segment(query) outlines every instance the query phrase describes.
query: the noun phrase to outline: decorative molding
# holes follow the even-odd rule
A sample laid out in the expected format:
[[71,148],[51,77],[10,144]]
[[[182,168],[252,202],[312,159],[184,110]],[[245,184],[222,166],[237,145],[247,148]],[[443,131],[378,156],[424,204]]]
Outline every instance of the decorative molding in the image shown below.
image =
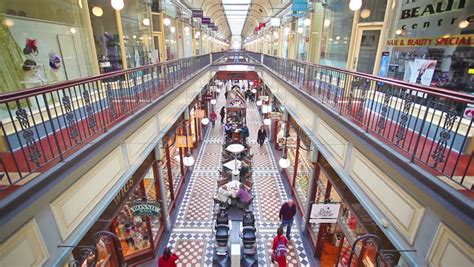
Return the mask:
[[138,129],[126,139],[125,144],[126,142],[128,153],[128,157],[131,165],[135,162],[143,151],[146,146],[148,146],[151,141],[158,135],[156,122],[156,118],[153,117],[143,124],[143,126]]
[[441,266],[474,266],[474,248],[467,243],[444,224],[441,222],[431,245],[426,259],[428,266],[436,267]]
[[322,145],[326,147],[331,153],[341,166],[343,166],[347,155],[347,151],[348,141],[340,135],[331,127],[324,121],[320,117],[318,120],[318,124],[316,128],[317,132],[317,137],[322,141]]
[[64,241],[84,219],[115,184],[118,180],[125,172],[125,163],[119,146],[106,157],[99,162],[92,169],[86,173],[76,182],[50,204],[51,209],[57,224],[60,233]]
[[41,266],[50,257],[38,226],[35,219],[33,218],[22,227],[3,243],[0,246],[0,266]]
[[380,169],[359,151],[355,147],[353,149],[349,170],[351,176],[358,185],[365,191],[367,195],[390,220],[392,224],[411,245],[413,244],[415,237],[425,211],[424,207],[407,193],[391,179]]

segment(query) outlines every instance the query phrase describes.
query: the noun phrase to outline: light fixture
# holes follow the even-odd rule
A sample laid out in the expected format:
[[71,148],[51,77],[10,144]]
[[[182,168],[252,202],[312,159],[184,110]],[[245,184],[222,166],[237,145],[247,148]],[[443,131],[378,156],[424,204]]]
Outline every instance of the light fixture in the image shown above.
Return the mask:
[[163,19],[163,23],[165,26],[169,26],[171,24],[171,20],[169,18],[165,18]]
[[266,118],[266,120],[265,118],[263,122],[265,123],[263,124],[268,126],[271,125],[271,119]]
[[336,40],[340,40],[340,36],[336,36]]
[[396,35],[400,35],[402,32],[402,30],[401,29],[397,29],[395,32]]
[[276,32],[273,32],[273,37],[277,39],[278,39],[278,32],[274,31]]
[[326,27],[329,27],[331,23],[332,22],[328,19],[325,19],[323,24],[325,28]]
[[289,27],[285,27],[284,29],[284,33],[287,34],[290,32],[290,28]]
[[170,31],[171,33],[175,33],[176,29],[176,28],[172,26],[171,28],[170,26]]
[[363,9],[360,13],[361,18],[365,19],[369,17],[370,17],[371,13],[370,9]]
[[297,30],[298,33],[301,34],[305,31],[304,30],[302,27],[299,27]]
[[92,14],[97,17],[101,17],[103,14],[103,9],[101,7],[95,6],[92,9]]
[[72,27],[71,26],[70,31],[73,35],[74,34],[77,32],[76,28]]
[[12,27],[14,24],[13,20],[6,18],[3,23],[6,27]]
[[207,118],[202,118],[201,122],[203,125],[207,125],[208,124],[210,120]]
[[362,0],[350,0],[349,7],[352,11],[356,11],[360,9],[362,5]]
[[461,21],[458,25],[459,28],[463,29],[469,26],[469,22],[468,20],[465,20]]
[[185,26],[184,28],[184,32],[187,33],[189,33],[190,29],[189,27]]
[[[284,169],[289,167],[290,166],[290,162],[286,155],[284,155],[279,161],[279,166]],[[286,144],[285,145],[286,147]]]
[[257,100],[256,102],[257,106],[261,106],[262,105],[262,101],[261,100]]
[[124,7],[124,1],[122,0],[111,0],[111,4],[114,9],[119,11],[120,9],[121,11]]
[[218,93],[222,92],[221,91],[221,89],[217,88],[216,91]]
[[254,94],[256,94],[257,90],[255,88],[250,91]]
[[254,84],[253,80],[252,82],[251,80],[249,83],[250,86],[253,86]]
[[188,152],[186,156],[183,159],[183,164],[188,167],[192,166],[194,163],[194,159],[192,155]]
[[216,99],[211,99],[210,102],[213,106],[214,105],[217,103]]
[[133,35],[132,38],[135,39],[138,37],[135,35]]
[[303,22],[305,26],[309,26],[311,23],[311,19],[307,18],[306,19],[305,18]]
[[145,26],[149,26],[150,24],[150,19],[148,18],[144,18],[142,21],[143,25]]

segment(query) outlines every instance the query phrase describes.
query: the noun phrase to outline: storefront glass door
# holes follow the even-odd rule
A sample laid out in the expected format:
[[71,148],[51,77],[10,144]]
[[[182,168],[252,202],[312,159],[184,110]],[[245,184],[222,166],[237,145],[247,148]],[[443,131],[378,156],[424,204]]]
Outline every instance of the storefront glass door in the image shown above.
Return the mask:
[[356,63],[356,71],[365,73],[369,74],[373,74],[376,59],[377,55],[378,47],[381,31],[381,29],[368,29],[360,28],[358,34],[359,38],[356,47],[359,47],[357,55],[355,59]]

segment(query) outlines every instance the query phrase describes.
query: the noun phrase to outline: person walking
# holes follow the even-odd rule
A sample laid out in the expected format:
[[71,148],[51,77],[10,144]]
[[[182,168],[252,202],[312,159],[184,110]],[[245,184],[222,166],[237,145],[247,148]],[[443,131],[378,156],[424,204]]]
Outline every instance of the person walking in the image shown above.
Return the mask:
[[164,251],[162,256],[159,259],[158,263],[158,267],[175,267],[177,266],[176,261],[180,258],[174,253],[172,253],[172,249],[171,247],[167,247]]
[[248,136],[249,138],[249,130],[247,126],[245,125],[247,124],[243,124],[242,129],[241,127],[242,133],[242,137],[245,144],[247,141]]
[[295,214],[296,216],[296,206],[293,201],[292,199],[288,199],[288,201],[284,203],[281,207],[279,214],[279,217],[281,221],[281,223],[280,227],[284,227],[286,225],[287,227],[286,236],[289,241],[291,238],[290,233],[291,235],[291,229],[294,219]]
[[226,114],[225,107],[223,106],[220,111],[221,121],[222,125],[224,122],[225,116]]
[[217,119],[217,115],[215,111],[213,110],[210,115],[210,119],[213,127],[215,126],[215,122]]
[[258,131],[257,138],[257,143],[261,145],[259,146],[262,147],[264,142],[267,137],[267,134],[264,126],[262,125]]
[[288,245],[288,240],[283,234],[283,228],[279,227],[277,231],[277,234],[274,239],[273,242],[272,248],[273,252],[271,257],[272,259],[272,264],[276,261],[279,267],[287,266],[286,254],[286,250]]

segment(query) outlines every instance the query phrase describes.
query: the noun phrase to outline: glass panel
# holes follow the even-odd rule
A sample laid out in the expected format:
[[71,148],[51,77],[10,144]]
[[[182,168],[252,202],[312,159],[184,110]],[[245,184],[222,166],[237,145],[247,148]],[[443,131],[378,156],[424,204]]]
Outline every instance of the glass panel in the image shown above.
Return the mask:
[[346,68],[349,46],[349,42],[351,38],[351,34],[354,12],[349,9],[347,1],[343,0],[331,0],[327,1],[327,8],[324,9],[323,33],[321,43],[321,49],[320,64],[341,68]]
[[125,6],[121,12],[121,16],[124,39],[125,50],[128,68],[132,68],[142,66],[150,63],[151,51],[150,53],[151,46],[151,40],[150,17],[148,11],[148,6],[145,1],[135,0],[125,1]]
[[169,60],[176,59],[178,55],[177,52],[176,24],[174,20],[170,19],[171,20],[171,24],[167,26],[164,26],[165,42],[166,58],[167,62]]
[[376,22],[383,22],[387,4],[387,1],[373,0],[364,0],[361,8],[359,20],[359,23]]
[[372,74],[374,68],[377,51],[378,44],[380,36],[380,30],[363,30],[360,42],[360,48],[358,57],[357,70],[358,72],[362,72]]
[[[101,73],[119,70],[123,68],[122,63],[118,32],[116,21],[116,12],[108,2],[104,2],[100,0],[89,0],[90,15],[97,52],[97,56]],[[103,12],[98,12],[99,8]]]
[[312,169],[311,156],[311,151],[308,151],[309,148],[305,146],[305,145],[302,141],[299,145],[305,149],[299,148],[299,158],[297,174],[296,181],[296,186],[295,184],[296,191],[301,203],[304,205],[306,204],[309,186],[309,182],[311,174]]

